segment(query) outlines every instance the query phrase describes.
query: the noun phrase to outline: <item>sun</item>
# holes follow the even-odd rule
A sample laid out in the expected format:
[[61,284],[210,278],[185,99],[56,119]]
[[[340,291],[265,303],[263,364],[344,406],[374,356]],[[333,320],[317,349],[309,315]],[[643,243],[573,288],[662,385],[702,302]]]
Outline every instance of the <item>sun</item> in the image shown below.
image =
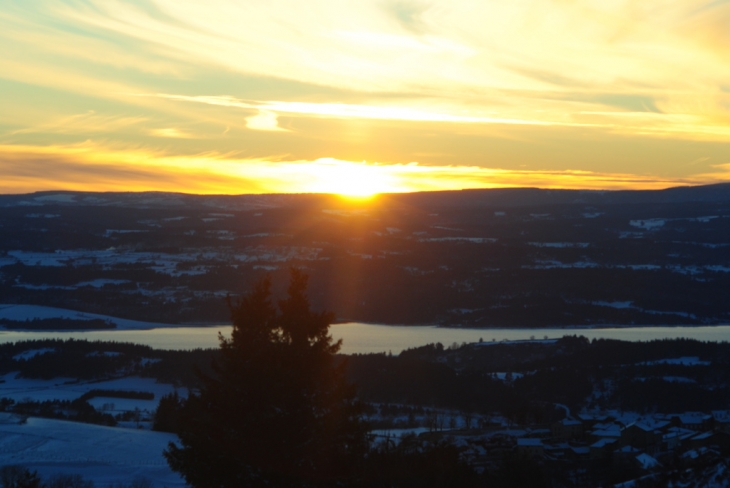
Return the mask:
[[327,193],[336,194],[349,199],[367,199],[379,194],[393,191],[392,176],[388,174],[384,167],[376,164],[359,163],[332,159],[321,159],[313,166],[311,175],[313,179],[311,191],[319,193]]

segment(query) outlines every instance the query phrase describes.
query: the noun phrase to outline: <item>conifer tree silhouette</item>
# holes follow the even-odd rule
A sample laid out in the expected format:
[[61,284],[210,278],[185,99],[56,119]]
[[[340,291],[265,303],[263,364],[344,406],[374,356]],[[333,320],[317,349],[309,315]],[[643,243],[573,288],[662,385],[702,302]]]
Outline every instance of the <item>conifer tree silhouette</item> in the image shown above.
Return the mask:
[[322,486],[345,480],[355,472],[367,448],[366,431],[360,417],[361,409],[353,387],[345,379],[345,363],[335,358],[342,341],[333,342],[328,329],[334,318],[330,312],[312,312],[306,293],[308,277],[293,267],[287,297],[274,306],[271,300],[271,282],[268,277],[259,282],[251,292],[234,301],[229,299],[233,330],[230,338],[220,336],[221,360],[213,365],[214,375],[204,377],[200,391],[191,395],[183,406],[178,421],[180,444],[170,443],[164,454],[169,464],[194,488],[258,486]]

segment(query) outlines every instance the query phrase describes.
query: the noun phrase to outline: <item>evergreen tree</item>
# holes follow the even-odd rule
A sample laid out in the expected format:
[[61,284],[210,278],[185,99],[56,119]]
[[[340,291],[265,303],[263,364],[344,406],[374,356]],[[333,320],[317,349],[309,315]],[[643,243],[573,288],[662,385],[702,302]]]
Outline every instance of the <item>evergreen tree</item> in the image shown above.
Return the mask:
[[235,301],[229,300],[233,329],[230,339],[220,336],[221,360],[213,365],[214,375],[202,377],[203,386],[185,402],[178,420],[180,446],[171,443],[165,453],[168,463],[195,488],[212,488],[254,486],[320,486],[344,480],[353,475],[367,447],[364,426],[360,419],[360,407],[354,396],[354,388],[345,381],[345,364],[334,357],[342,343],[332,341],[328,328],[334,317],[331,313],[313,313],[306,295],[307,276],[292,268],[288,296],[275,307],[271,301],[271,283],[269,277],[263,280],[248,294]]
[[178,423],[179,414],[183,404],[183,399],[179,397],[177,391],[172,392],[161,397],[157,408],[154,415],[152,430],[167,432],[176,432]]
[[18,465],[7,465],[0,468],[0,488],[41,488],[41,481],[36,471],[31,471],[24,466]]

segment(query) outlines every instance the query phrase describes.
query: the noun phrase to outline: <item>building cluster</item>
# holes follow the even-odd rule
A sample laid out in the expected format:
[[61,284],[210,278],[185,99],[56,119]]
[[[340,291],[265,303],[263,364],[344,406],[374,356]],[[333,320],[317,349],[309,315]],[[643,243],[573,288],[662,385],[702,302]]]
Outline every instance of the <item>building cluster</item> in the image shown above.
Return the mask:
[[464,454],[472,465],[488,469],[496,469],[505,457],[511,454],[530,459],[540,464],[547,470],[570,474],[574,486],[586,486],[608,477],[607,473],[620,477],[619,472],[634,477],[647,476],[676,469],[686,469],[707,466],[723,458],[730,450],[730,411],[716,411],[711,413],[691,412],[676,414],[653,414],[641,416],[630,412],[583,413],[551,423],[507,428],[503,426],[471,431],[452,432],[456,441],[465,447]]

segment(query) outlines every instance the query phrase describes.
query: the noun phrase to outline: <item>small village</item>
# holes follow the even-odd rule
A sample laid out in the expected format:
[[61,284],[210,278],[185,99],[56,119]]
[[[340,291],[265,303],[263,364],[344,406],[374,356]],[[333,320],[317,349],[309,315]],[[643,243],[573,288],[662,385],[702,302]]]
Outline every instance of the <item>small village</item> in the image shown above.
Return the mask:
[[418,429],[378,430],[378,436],[382,442],[407,442],[411,433],[432,441],[447,440],[460,446],[464,459],[479,470],[497,471],[507,457],[525,463],[526,469],[536,468],[549,475],[555,486],[577,487],[584,486],[613,486],[620,488],[655,485],[660,479],[689,477],[699,484],[679,484],[675,486],[705,486],[706,478],[727,478],[727,454],[730,449],[730,410],[719,411],[640,415],[634,412],[604,411],[581,412],[551,423],[519,425],[498,416],[473,418],[432,412],[427,415],[426,427]]

